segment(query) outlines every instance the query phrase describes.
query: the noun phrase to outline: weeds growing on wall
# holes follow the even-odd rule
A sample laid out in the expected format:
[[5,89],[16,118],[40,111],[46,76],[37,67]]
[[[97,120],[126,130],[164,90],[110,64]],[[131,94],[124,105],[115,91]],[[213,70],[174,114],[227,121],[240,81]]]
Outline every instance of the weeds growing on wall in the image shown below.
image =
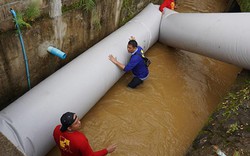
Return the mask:
[[33,21],[40,16],[40,12],[41,14],[38,3],[31,3],[26,10],[24,14],[24,17],[26,21]]
[[96,11],[94,12],[92,12],[92,19],[93,25],[95,30],[101,30],[101,21],[100,17]]
[[80,0],[84,10],[87,11],[91,11],[95,6],[95,1],[93,0]]
[[32,22],[37,18],[40,16],[40,11],[38,3],[31,3],[24,12],[25,13],[17,12],[17,20],[18,18],[17,22],[22,30],[23,27],[24,28],[29,28],[32,26],[27,22]]
[[232,134],[233,133],[239,129],[239,126],[237,122],[236,122],[232,124],[231,124],[228,129],[226,133]]
[[83,10],[88,12],[94,9],[95,5],[96,5],[95,0],[79,0],[78,2],[71,4],[73,5],[67,6],[63,6],[62,8],[62,12],[64,13],[68,11],[76,9],[80,9],[82,8]]
[[30,28],[31,26],[29,23],[25,22],[23,18],[23,14],[18,12],[17,13],[17,23],[20,27],[21,29],[24,28]]
[[137,12],[136,10],[136,8],[137,10],[136,5],[133,4],[133,0],[124,0],[122,5],[122,9],[121,13],[124,14],[123,18],[121,20],[119,26],[120,24],[120,26],[125,24],[126,23],[135,16]]
[[237,0],[237,2],[239,5],[242,12],[250,12],[250,1],[248,0]]
[[[250,100],[250,80],[248,79],[246,79],[241,81],[244,81],[244,86],[241,86],[243,87],[237,90],[239,91],[233,91],[229,92],[222,102],[219,105],[219,107],[217,111],[221,111],[222,113],[223,118],[219,121],[222,123],[224,123],[231,119],[234,116],[238,116],[239,114],[239,109],[245,107],[242,107],[242,105],[248,103],[246,102]],[[231,123],[226,132],[226,133],[231,134],[239,130],[241,125],[237,122],[233,122],[235,123]],[[214,116],[210,116],[206,124],[207,125],[212,124],[210,123],[214,122],[215,118]],[[207,132],[205,131],[201,131],[200,134],[200,135]],[[250,131],[250,126],[245,127]]]
[[245,101],[250,100],[250,80],[246,80],[246,86],[237,92],[236,93],[232,92],[227,95],[225,99],[225,102],[222,103],[221,108],[225,110],[224,111],[223,116],[224,116],[228,119],[229,118],[233,115],[238,115],[238,110],[239,108]]

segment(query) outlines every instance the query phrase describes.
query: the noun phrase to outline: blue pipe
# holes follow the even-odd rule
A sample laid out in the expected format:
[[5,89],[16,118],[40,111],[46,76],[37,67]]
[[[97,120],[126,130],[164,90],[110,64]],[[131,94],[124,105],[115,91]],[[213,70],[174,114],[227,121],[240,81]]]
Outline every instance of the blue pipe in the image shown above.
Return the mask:
[[22,49],[22,51],[25,63],[26,70],[27,80],[28,86],[30,90],[31,88],[30,77],[29,70],[28,61],[25,49],[23,40],[21,32],[19,25],[17,21],[18,21],[16,13],[12,8],[10,8],[10,12],[11,12],[14,18],[16,25],[15,25],[18,31],[20,41]]
[[58,49],[51,46],[49,46],[47,50],[52,54],[62,59],[65,59],[67,55],[65,53]]

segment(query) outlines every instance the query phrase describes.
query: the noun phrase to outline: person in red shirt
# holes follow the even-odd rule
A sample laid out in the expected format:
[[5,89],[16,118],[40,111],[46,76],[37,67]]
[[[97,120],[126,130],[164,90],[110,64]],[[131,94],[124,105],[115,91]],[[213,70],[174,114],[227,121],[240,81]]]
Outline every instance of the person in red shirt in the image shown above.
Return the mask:
[[94,152],[89,144],[88,140],[84,134],[78,131],[81,127],[81,123],[79,119],[75,113],[69,112],[65,112],[62,116],[60,120],[62,125],[57,125],[54,130],[53,135],[55,141],[61,152],[61,156],[104,156],[115,151],[116,147],[116,145],[112,145],[106,148],[99,151]]
[[175,8],[175,1],[173,0],[164,0],[162,4],[160,5],[159,9],[162,13],[163,11],[163,10],[165,7],[169,9],[174,10]]

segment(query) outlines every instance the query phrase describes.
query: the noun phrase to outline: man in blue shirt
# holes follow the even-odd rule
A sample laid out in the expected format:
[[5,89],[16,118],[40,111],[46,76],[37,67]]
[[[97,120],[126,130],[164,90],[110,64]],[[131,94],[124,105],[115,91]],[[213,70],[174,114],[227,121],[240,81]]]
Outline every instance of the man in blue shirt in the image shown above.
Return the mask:
[[130,83],[129,82],[128,87],[133,88],[137,87],[140,84],[148,77],[149,72],[148,68],[145,63],[143,58],[143,50],[137,43],[134,39],[133,39],[129,41],[127,47],[128,52],[131,53],[131,57],[130,60],[127,65],[125,65],[118,61],[117,60],[113,55],[109,55],[109,60],[111,61],[121,69],[126,72],[131,71],[133,72],[134,77]]

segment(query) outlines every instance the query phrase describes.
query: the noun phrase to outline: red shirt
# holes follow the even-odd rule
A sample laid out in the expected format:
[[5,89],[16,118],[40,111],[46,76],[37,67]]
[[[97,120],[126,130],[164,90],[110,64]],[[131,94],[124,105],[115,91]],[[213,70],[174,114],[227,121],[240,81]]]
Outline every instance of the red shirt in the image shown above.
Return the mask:
[[108,153],[107,149],[99,150],[101,151],[94,152],[90,146],[88,140],[83,133],[82,133],[78,131],[70,132],[66,132],[68,131],[62,132],[60,130],[60,126],[62,125],[57,125],[59,126],[56,126],[53,133],[54,139],[61,152],[61,156],[104,156]]
[[162,12],[165,7],[169,8],[170,9],[174,10],[174,6],[175,6],[174,0],[164,0],[164,1],[160,6],[159,10]]

